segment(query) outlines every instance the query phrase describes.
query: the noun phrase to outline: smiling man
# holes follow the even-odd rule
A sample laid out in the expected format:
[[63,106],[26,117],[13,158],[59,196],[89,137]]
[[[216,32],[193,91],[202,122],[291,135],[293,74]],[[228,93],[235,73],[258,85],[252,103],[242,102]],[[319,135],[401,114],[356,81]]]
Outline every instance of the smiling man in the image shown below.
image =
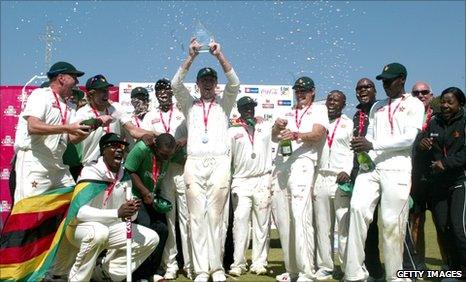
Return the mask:
[[[353,117],[354,136],[364,136],[366,135],[369,122],[369,114],[370,110],[376,101],[376,88],[374,82],[368,78],[362,78],[357,82],[355,90],[358,102],[360,103],[356,106],[357,110]],[[377,203],[374,213],[372,222],[370,223],[365,244],[365,265],[369,273],[370,277],[377,281],[384,281],[384,270],[380,259],[379,242],[378,215],[379,203]],[[359,170],[359,165],[357,161],[357,153],[354,154],[353,168],[351,172],[351,178],[353,186]]]
[[422,126],[424,112],[422,103],[410,94],[406,94],[404,87],[407,75],[406,67],[398,63],[393,63],[385,66],[381,74],[375,78],[382,80],[384,89],[388,98],[375,103],[369,113],[369,124],[365,138],[361,136],[354,137],[351,143],[354,152],[368,152],[375,165],[375,169],[367,172],[360,170],[355,183],[350,205],[350,220],[347,250],[347,261],[345,275],[345,279],[349,281],[366,280],[369,275],[363,263],[365,258],[364,245],[369,224],[372,220],[375,207],[380,199],[380,207],[381,217],[384,229],[383,236],[386,277],[387,280],[398,280],[396,274],[397,270],[402,269],[402,255],[404,235],[408,214],[408,199],[410,190],[411,174],[411,152],[413,143]]
[[226,278],[222,264],[222,250],[226,234],[226,227],[224,223],[224,210],[228,202],[230,175],[230,144],[227,133],[229,116],[234,105],[239,92],[240,82],[235,72],[221,50],[220,44],[213,42],[209,44],[210,52],[219,62],[228,80],[222,96],[217,96],[215,91],[217,86],[217,72],[209,67],[200,69],[197,75],[197,84],[200,94],[200,98],[195,98],[191,96],[183,81],[192,63],[199,53],[201,45],[193,38],[190,43],[188,56],[182,64],[172,80],[172,86],[175,97],[180,104],[187,121],[188,132],[187,149],[187,160],[185,166],[184,176],[187,187],[187,200],[190,214],[191,238],[193,245],[193,261],[194,269],[197,275],[195,281],[208,281],[210,274],[214,281],[225,281]]
[[[330,123],[327,136],[327,141],[324,145],[322,151],[317,167],[317,174],[313,190],[315,227],[316,227],[316,245],[317,253],[316,257],[317,267],[316,279],[320,281],[324,281],[332,279],[334,268],[332,245],[333,239],[338,243],[338,259],[343,269],[346,262],[345,258],[349,219],[349,203],[351,194],[338,189],[338,186],[350,182],[350,175],[352,167],[353,155],[350,146],[353,130],[352,120],[341,112],[346,105],[346,97],[344,93],[338,90],[332,90],[327,97],[326,104]],[[332,239],[334,232],[335,226],[338,231],[338,236]]]
[[121,134],[124,127],[132,137],[140,140],[145,134],[155,136],[153,133],[139,128],[132,123],[130,115],[126,114],[120,104],[109,100],[109,88],[113,86],[107,80],[103,75],[95,75],[87,80],[86,84],[88,104],[77,111],[75,120],[81,122],[93,118],[104,121],[102,126],[98,127],[88,135],[90,136],[82,142],[82,164],[85,165],[98,158],[99,152],[98,142],[103,135],[110,132],[118,134]]
[[[126,218],[134,218],[139,210],[141,202],[140,200],[126,200],[126,190],[132,188],[130,176],[124,170],[122,164],[127,143],[114,133],[107,133],[99,141],[100,158],[84,167],[78,181],[78,185],[94,185],[96,190],[100,190],[91,201],[80,207],[74,222],[70,224],[66,231],[67,238],[79,250],[69,275],[69,281],[89,281],[91,277],[96,281],[123,281],[126,277]],[[141,225],[132,224],[132,270],[134,271],[155,248],[159,241],[158,235],[153,231]],[[104,249],[109,249],[107,255],[103,258],[102,263],[95,267],[97,258]]]
[[291,140],[293,150],[290,156],[277,155],[275,159],[275,168],[273,172],[273,182],[272,186],[273,194],[272,210],[275,221],[280,234],[280,240],[283,247],[286,272],[275,277],[279,281],[289,281],[299,275],[298,281],[311,281],[314,277],[314,247],[313,212],[311,194],[314,177],[314,168],[317,162],[319,152],[325,138],[329,123],[326,106],[314,104],[315,92],[314,81],[308,77],[302,77],[296,80],[293,87],[297,103],[292,110],[276,120],[272,130],[272,141]]
[[75,183],[69,171],[62,158],[68,142],[77,143],[88,136],[88,126],[81,125],[77,122],[71,122],[76,113],[76,106],[68,101],[73,93],[73,88],[78,84],[78,78],[85,74],[76,69],[72,64],[65,62],[56,62],[47,73],[50,83],[48,87],[35,89],[28,98],[25,108],[18,123],[17,136],[23,137],[15,141],[15,148],[17,152],[16,169],[16,188],[14,198],[15,205],[21,199],[40,194],[47,191],[61,187],[71,186]]
[[233,242],[234,240],[234,261],[229,272],[230,275],[239,276],[245,272],[247,268],[245,254],[249,244],[248,231],[252,221],[253,234],[252,259],[251,272],[261,276],[267,273],[268,238],[270,227],[271,203],[271,192],[270,188],[272,164],[271,155],[271,124],[259,117],[255,117],[255,108],[258,104],[251,98],[246,96],[239,99],[237,103],[238,110],[241,116],[237,119],[233,120],[228,132],[231,142],[233,171],[231,188],[234,213]]
[[[188,212],[186,200],[186,186],[183,178],[184,162],[171,162],[168,171],[168,176],[163,179],[162,189],[161,194],[172,202],[174,207],[171,211],[166,214],[169,233],[163,257],[163,267],[166,271],[164,277],[168,280],[176,279],[179,267],[176,258],[178,253],[176,241],[176,218],[178,217],[183,254],[184,269],[185,269],[187,276],[192,276],[191,244],[188,235]],[[158,80],[155,85],[155,93],[159,106],[147,113],[141,125],[142,128],[157,134],[161,132],[171,134],[176,139],[176,155],[184,157],[186,147],[187,135],[186,123],[184,115],[173,102],[173,91],[171,86],[171,82],[167,79],[163,78]]]

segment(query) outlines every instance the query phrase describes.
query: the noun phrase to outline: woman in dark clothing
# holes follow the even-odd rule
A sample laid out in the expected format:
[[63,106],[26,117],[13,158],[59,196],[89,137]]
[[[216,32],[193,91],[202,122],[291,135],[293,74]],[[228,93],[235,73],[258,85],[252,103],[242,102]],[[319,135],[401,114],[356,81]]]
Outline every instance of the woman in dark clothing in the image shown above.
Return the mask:
[[430,204],[435,225],[442,235],[447,248],[448,264],[451,270],[462,270],[463,274],[462,279],[466,279],[466,192],[465,188],[466,182],[466,142],[465,138],[466,120],[464,111],[465,95],[459,88],[451,87],[444,90],[441,95],[440,113],[431,119],[426,137],[421,140],[419,148],[429,152],[431,164],[430,179],[432,183],[431,192],[433,196]]

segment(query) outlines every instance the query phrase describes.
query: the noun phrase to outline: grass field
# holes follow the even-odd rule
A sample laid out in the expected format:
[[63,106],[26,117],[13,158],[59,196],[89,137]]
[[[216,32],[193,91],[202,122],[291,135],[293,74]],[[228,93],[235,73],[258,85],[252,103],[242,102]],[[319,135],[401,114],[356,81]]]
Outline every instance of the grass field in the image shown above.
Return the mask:
[[[277,231],[273,230],[271,234],[271,245],[268,258],[269,263],[268,268],[269,273],[264,276],[258,276],[253,274],[247,273],[238,278],[227,276],[227,281],[231,282],[234,281],[275,281],[275,276],[284,272],[284,267],[281,249]],[[437,245],[435,228],[433,223],[430,212],[427,212],[426,217],[426,225],[425,229],[426,243],[426,264],[431,269],[440,269],[442,263],[440,253]],[[190,281],[182,274],[178,277],[177,281]],[[251,251],[249,248],[247,255],[248,261],[251,256]],[[383,255],[380,256],[383,262]],[[379,250],[382,250],[381,246]],[[336,281],[335,279],[330,281]]]

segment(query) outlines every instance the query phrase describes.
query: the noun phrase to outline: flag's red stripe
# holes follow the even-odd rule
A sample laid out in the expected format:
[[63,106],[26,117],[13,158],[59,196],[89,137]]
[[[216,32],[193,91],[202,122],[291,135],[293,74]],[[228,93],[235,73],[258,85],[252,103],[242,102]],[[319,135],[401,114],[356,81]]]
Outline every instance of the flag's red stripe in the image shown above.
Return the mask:
[[19,231],[36,228],[42,224],[46,220],[52,217],[59,215],[64,215],[70,204],[68,203],[54,210],[46,211],[41,211],[33,213],[12,214],[8,219],[4,228],[2,232],[4,234],[8,232]]
[[27,261],[35,257],[40,255],[44,252],[49,250],[54,237],[55,233],[53,233],[45,237],[41,238],[34,242],[23,246],[0,249],[0,264],[6,264],[19,263]]

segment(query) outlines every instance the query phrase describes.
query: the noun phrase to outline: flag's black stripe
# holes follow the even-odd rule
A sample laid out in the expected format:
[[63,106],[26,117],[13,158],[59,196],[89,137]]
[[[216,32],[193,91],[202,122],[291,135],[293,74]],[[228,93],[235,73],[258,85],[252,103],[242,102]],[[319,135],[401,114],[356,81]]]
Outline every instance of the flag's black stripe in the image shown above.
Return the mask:
[[64,214],[58,214],[43,221],[40,225],[36,227],[31,229],[14,231],[2,234],[2,238],[0,240],[0,247],[1,249],[13,247],[20,247],[31,243],[46,236],[56,232],[61,222],[64,217]]

